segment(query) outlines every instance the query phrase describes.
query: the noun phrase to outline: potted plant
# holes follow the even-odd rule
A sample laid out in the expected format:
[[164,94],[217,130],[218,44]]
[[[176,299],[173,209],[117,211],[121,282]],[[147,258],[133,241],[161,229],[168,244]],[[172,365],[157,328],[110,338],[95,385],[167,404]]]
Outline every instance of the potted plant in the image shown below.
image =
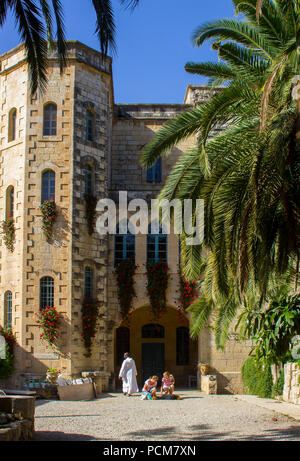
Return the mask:
[[205,363],[199,363],[198,366],[199,370],[200,370],[202,375],[208,375],[209,373],[209,368],[210,370],[209,364]]
[[49,368],[47,371],[46,378],[51,384],[55,384],[57,379],[60,372],[60,371],[55,368]]

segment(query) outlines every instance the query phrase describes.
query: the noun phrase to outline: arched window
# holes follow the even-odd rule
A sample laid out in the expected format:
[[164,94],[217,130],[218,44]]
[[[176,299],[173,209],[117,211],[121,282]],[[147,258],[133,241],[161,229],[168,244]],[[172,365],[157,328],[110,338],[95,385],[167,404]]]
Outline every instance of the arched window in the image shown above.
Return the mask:
[[189,363],[189,346],[190,342],[189,335],[189,329],[185,327],[180,327],[176,329],[176,364],[179,365],[188,365]]
[[44,106],[43,123],[43,135],[46,136],[56,136],[57,132],[57,108],[56,104],[52,103],[49,103]]
[[162,164],[161,157],[160,157],[153,166],[147,169],[147,182],[152,183],[160,183],[162,180]]
[[92,166],[88,165],[86,165],[84,169],[84,190],[86,195],[93,195],[94,188],[93,185],[93,170]]
[[51,277],[44,277],[40,279],[40,309],[44,309],[47,306],[54,307],[54,279]]
[[162,261],[167,262],[167,235],[162,233],[162,228],[163,227],[159,226],[159,233],[155,234],[151,232],[151,224],[149,224],[147,238],[147,262],[155,262]]
[[52,199],[55,200],[55,172],[51,170],[46,170],[42,175],[42,195],[41,200],[43,204],[46,200],[48,200]]
[[93,276],[94,272],[92,268],[90,267],[85,267],[84,278],[84,296],[88,298],[92,298],[93,296]]
[[165,334],[164,329],[164,327],[158,324],[147,324],[142,327],[142,338],[164,338]]
[[16,124],[17,112],[16,108],[14,108],[10,110],[9,115],[8,134],[8,140],[9,142],[15,140],[16,138]]
[[121,365],[124,358],[124,353],[130,351],[130,332],[129,328],[125,327],[119,327],[116,331],[116,355],[117,365]]
[[128,224],[127,222],[127,234],[119,233],[120,227],[118,224],[117,231],[115,238],[115,267],[122,261],[130,258],[135,261],[135,235],[128,232]]
[[86,140],[91,141],[95,140],[94,139],[94,134],[95,128],[94,129],[95,122],[94,124],[95,118],[95,116],[92,110],[88,109],[86,113]]
[[7,328],[11,329],[12,327],[12,294],[10,291],[6,291],[4,295],[4,327]]
[[6,219],[10,218],[8,217],[13,217],[14,213],[14,188],[13,186],[9,186],[6,191]]

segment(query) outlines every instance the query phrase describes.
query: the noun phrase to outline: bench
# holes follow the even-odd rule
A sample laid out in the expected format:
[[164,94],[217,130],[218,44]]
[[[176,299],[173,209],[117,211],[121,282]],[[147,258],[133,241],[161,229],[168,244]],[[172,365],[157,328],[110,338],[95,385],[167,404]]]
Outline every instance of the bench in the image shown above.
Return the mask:
[[0,389],[7,395],[14,395],[31,396],[36,396],[36,392],[34,391],[19,390],[11,389]]

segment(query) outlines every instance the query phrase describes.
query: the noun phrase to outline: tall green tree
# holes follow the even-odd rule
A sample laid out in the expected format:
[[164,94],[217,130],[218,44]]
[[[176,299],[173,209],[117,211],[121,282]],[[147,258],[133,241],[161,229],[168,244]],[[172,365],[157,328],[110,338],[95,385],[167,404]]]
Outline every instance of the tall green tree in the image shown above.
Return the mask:
[[[220,60],[216,63],[187,63],[186,68],[188,72],[207,76],[213,89],[211,99],[182,114],[162,128],[143,150],[142,165],[149,168],[160,155],[168,154],[174,145],[192,135],[197,135],[197,145],[183,154],[174,167],[159,198],[203,199],[205,204],[205,234],[204,245],[208,254],[204,280],[204,299],[199,299],[192,307],[201,328],[215,308],[219,306],[217,324],[221,335],[226,331],[238,308],[254,294],[257,302],[262,302],[273,279],[295,271],[300,235],[299,219],[300,179],[299,145],[296,141],[297,121],[296,103],[292,98],[292,83],[295,76],[299,74],[299,61],[297,53],[298,28],[300,12],[296,2],[293,9],[287,9],[283,1],[265,1],[261,8],[259,24],[257,18],[256,0],[232,0],[236,11],[244,14],[245,20],[219,20],[203,25],[196,30],[193,36],[194,45],[199,46],[211,39]],[[202,247],[187,247],[183,234],[182,255],[184,276],[189,279],[200,278]],[[220,126],[224,128],[217,136],[215,132]]]
[[[0,0],[0,27],[5,23],[9,9],[13,13],[20,36],[24,42],[28,61],[32,95],[38,90],[44,92],[47,82],[47,52],[54,39],[53,25],[55,24],[58,55],[60,59],[61,71],[65,65],[66,55],[66,43],[65,38],[63,6],[61,0]],[[99,38],[101,52],[107,56],[109,46],[112,51],[116,49],[115,38],[115,29],[114,14],[111,0],[90,0],[93,6],[96,14],[96,29],[95,31]],[[119,1],[127,7],[135,8],[140,0],[121,0]]]

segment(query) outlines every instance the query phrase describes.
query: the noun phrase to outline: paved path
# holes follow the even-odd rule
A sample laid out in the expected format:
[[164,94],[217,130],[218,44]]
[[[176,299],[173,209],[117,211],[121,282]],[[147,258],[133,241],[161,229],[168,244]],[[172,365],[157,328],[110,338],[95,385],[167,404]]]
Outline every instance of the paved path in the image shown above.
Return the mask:
[[264,398],[260,398],[256,396],[250,395],[236,395],[237,398],[246,402],[254,404],[266,409],[268,409],[292,418],[300,422],[300,405],[297,405],[278,400]]
[[37,401],[36,408],[36,435],[35,440],[71,440],[75,441],[94,440],[111,441],[115,440],[160,441],[236,440],[287,440],[300,441],[300,422],[268,409],[263,408],[251,402],[240,399],[233,395],[206,395],[198,391],[182,391],[183,400],[171,401],[141,401],[139,396],[125,397],[119,393],[104,394],[104,398],[88,402],[44,401]]

